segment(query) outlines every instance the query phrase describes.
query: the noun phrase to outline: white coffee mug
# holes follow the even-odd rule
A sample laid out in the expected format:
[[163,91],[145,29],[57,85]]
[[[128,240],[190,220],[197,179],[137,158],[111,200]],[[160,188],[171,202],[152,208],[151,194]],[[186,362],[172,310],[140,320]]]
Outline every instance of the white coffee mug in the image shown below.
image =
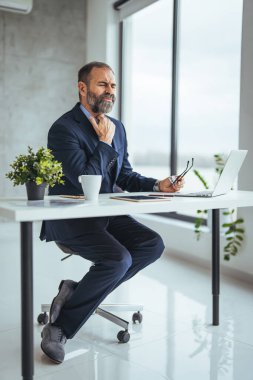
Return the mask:
[[96,201],[98,200],[98,196],[100,189],[101,185],[102,177],[101,175],[80,175],[77,180],[81,183],[84,194],[86,200],[91,201]]

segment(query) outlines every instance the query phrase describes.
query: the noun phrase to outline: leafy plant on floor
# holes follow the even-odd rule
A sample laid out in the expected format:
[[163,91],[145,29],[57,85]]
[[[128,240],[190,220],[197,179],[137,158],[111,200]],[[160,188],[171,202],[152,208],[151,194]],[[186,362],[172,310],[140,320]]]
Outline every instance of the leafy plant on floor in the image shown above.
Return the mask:
[[[222,226],[225,230],[226,244],[224,247],[224,260],[229,261],[231,256],[237,255],[242,243],[244,239],[244,235],[245,231],[243,226],[244,220],[241,218],[235,218],[235,209],[227,210],[227,209],[222,212],[222,214],[227,217],[230,217],[231,221],[227,223],[223,223]],[[204,223],[207,210],[197,210],[197,216],[195,222],[195,235],[198,241],[201,236],[201,227]],[[215,172],[220,176],[223,170],[225,162],[224,158],[219,154],[214,154],[215,166]],[[205,188],[208,189],[209,187],[207,183],[199,171],[195,169],[194,172]]]

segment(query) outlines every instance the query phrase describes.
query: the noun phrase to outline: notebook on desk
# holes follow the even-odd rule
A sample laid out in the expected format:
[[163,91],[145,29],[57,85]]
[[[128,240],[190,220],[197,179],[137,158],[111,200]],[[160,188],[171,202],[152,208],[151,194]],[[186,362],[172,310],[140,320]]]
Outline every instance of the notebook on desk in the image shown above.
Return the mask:
[[226,162],[223,170],[214,189],[212,190],[208,190],[196,192],[185,193],[181,192],[169,194],[172,196],[187,197],[213,197],[221,195],[228,193],[231,189],[237,176],[245,158],[248,151],[246,150],[232,150],[229,155]]

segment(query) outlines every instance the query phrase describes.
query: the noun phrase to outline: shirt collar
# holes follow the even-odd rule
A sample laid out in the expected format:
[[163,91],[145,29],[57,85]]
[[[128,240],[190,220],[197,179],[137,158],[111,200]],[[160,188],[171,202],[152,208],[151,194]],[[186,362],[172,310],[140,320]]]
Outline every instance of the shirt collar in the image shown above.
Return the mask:
[[85,115],[89,120],[91,116],[91,115],[87,109],[81,104],[80,103],[80,108],[81,110]]

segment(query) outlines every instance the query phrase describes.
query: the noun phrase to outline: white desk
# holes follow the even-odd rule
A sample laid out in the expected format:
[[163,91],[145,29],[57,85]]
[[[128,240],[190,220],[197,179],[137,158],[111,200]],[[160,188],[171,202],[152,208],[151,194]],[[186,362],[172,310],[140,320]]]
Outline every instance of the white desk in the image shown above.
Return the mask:
[[[90,217],[95,217],[142,213],[183,212],[191,210],[204,209],[212,209],[212,286],[213,308],[213,325],[219,325],[219,306],[220,276],[219,269],[220,265],[219,216],[219,209],[223,208],[246,207],[253,206],[253,192],[239,191],[233,191],[226,195],[208,199],[202,198],[174,198],[165,202],[155,202],[145,203],[129,202],[110,199],[110,194],[100,195],[98,203],[90,203],[86,201],[69,199],[57,197],[46,197],[44,201],[28,201],[18,198],[0,198],[0,216],[21,223],[21,288],[22,358],[22,372],[23,380],[32,380],[34,371],[33,324],[33,254],[32,225],[33,221],[63,219],[68,219]],[[144,193],[131,193],[134,194],[146,194]]]

